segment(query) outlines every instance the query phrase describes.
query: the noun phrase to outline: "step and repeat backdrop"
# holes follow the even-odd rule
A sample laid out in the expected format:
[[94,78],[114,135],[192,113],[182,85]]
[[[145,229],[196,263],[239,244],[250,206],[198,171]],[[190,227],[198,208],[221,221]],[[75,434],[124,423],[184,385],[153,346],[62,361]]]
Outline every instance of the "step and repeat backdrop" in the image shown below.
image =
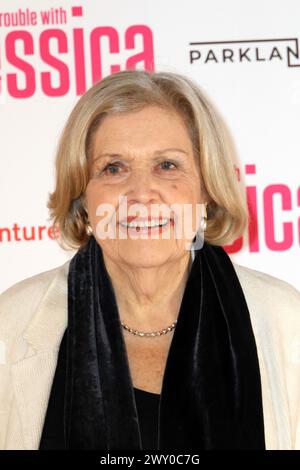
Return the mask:
[[300,239],[300,153],[299,149],[300,99],[300,0],[209,0],[164,1],[142,0],[0,0],[0,156],[1,160],[0,183],[0,292],[22,279],[62,264],[76,252],[62,250],[55,239],[46,205],[49,192],[54,189],[54,157],[58,138],[69,113],[81,95],[95,82],[112,73],[132,68],[183,73],[196,81],[213,103],[223,120],[236,157],[236,174],[245,187],[252,221],[244,236],[226,248],[232,259],[238,263],[283,279],[300,289],[299,263]]

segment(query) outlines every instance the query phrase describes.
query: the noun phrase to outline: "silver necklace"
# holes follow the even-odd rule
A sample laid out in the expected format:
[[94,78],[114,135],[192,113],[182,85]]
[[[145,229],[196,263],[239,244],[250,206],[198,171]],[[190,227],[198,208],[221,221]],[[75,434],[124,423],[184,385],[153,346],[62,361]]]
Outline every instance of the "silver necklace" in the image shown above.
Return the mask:
[[142,337],[151,337],[160,336],[166,334],[174,329],[176,325],[177,321],[177,320],[174,322],[169,326],[165,329],[159,331],[153,332],[141,332],[137,330],[135,330],[129,327],[121,321],[121,325],[124,326],[122,327],[131,333]]

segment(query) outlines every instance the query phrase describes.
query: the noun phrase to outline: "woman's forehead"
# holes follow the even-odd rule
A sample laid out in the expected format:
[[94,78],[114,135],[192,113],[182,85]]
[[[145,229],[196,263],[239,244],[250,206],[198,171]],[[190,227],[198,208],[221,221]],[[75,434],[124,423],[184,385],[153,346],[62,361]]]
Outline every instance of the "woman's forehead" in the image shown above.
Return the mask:
[[[116,146],[120,143],[130,146],[132,144],[143,147],[152,143],[153,151],[162,148],[180,148],[184,147],[183,151],[187,151],[186,147],[191,144],[189,135],[184,122],[178,114],[172,113],[156,108],[142,110],[138,112],[118,115],[107,116],[100,124],[94,135],[94,143],[95,147],[102,146],[109,146],[104,151],[108,153],[112,153],[116,151]],[[155,142],[159,143],[155,146]],[[111,148],[112,144],[114,148]]]

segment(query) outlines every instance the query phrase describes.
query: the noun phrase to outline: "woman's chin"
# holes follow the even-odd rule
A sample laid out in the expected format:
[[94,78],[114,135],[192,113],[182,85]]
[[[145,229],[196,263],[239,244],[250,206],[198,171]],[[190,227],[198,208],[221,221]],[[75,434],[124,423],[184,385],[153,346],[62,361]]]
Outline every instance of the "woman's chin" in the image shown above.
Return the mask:
[[118,248],[118,256],[120,261],[132,266],[132,268],[145,267],[157,267],[169,262],[178,258],[180,252],[184,251],[184,247],[179,247],[177,242],[176,244],[174,240],[164,241],[143,241],[141,240],[135,243],[130,243],[128,240],[126,245],[121,243]]

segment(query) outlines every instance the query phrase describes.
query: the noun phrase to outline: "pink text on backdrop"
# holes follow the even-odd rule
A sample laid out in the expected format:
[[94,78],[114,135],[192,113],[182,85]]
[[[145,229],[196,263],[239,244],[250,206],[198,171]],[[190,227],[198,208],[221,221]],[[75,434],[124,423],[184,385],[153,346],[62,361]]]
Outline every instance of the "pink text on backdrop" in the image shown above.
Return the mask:
[[[88,89],[86,68],[87,54],[90,53],[92,84],[102,79],[103,75],[103,65],[107,59],[103,51],[103,37],[108,41],[109,53],[116,57],[116,63],[110,65],[110,73],[115,73],[121,70],[121,65],[118,61],[118,54],[122,52],[120,44],[120,32],[112,26],[100,26],[93,29],[89,35],[88,48],[84,38],[84,28],[73,28],[71,37],[62,28],[52,28],[42,31],[39,35],[23,29],[9,32],[6,36],[4,49],[6,61],[18,71],[6,73],[6,81],[7,93],[14,98],[29,98],[34,95],[40,81],[40,90],[48,97],[60,97],[65,95],[69,92],[72,80],[74,80],[76,94],[81,95]],[[134,69],[139,63],[143,62],[143,68],[147,70],[154,70],[153,32],[147,25],[130,25],[124,33],[124,44],[125,50],[134,52],[125,62],[125,69]],[[139,35],[142,39],[143,50],[136,54],[136,42]],[[40,60],[40,66],[35,67],[30,63],[30,59],[36,59]],[[53,72],[59,76],[58,84],[53,83]],[[24,84],[20,87],[19,78],[21,72]],[[54,71],[43,70],[43,64]],[[54,41],[56,45],[56,54],[52,50]],[[72,57],[72,67],[68,64]],[[23,52],[19,52],[20,47]]]
[[[293,190],[286,184],[277,183],[268,185],[263,191],[262,196],[262,203],[263,219],[259,221],[258,214],[258,202],[257,187],[254,185],[246,186],[246,195],[249,214],[249,222],[247,231],[248,239],[248,248],[250,252],[260,252],[259,228],[260,224],[263,224],[264,239],[266,247],[272,251],[285,251],[291,248],[295,242],[300,246],[300,218],[298,218],[298,223],[296,228],[292,216],[294,209],[292,201]],[[229,254],[238,252],[242,249],[244,242],[244,237],[241,236],[231,244],[223,247]],[[282,212],[288,212],[291,216],[291,221],[278,222],[280,215],[275,209],[275,200],[276,196],[280,200]],[[245,175],[256,174],[256,164],[245,165]],[[298,187],[296,194],[296,202],[298,209],[300,206],[300,187]],[[282,239],[276,239],[276,228],[279,229],[279,223],[281,224]],[[298,232],[298,241],[295,240],[294,229]],[[240,179],[240,169],[236,168],[238,179]]]

